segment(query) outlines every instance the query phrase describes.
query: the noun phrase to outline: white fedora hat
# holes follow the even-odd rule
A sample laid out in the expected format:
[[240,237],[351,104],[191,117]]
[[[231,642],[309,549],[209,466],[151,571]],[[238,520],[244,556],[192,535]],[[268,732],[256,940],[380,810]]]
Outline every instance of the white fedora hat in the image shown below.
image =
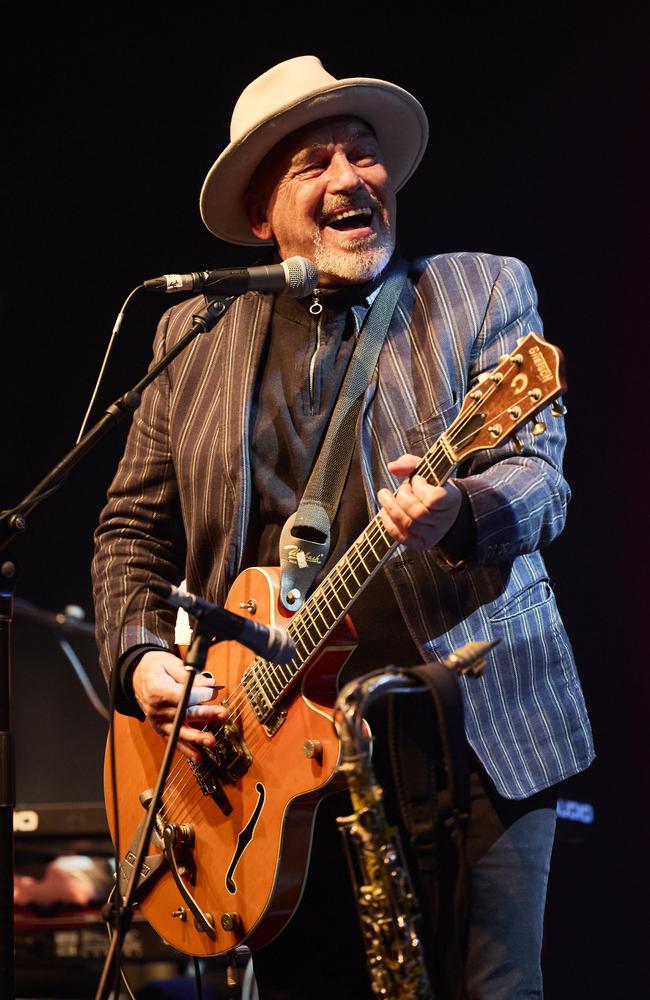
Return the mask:
[[281,140],[294,131],[315,121],[341,115],[358,117],[370,125],[376,135],[396,190],[402,187],[414,172],[424,153],[428,136],[428,121],[422,105],[407,91],[389,82],[370,78],[349,78],[338,80],[326,71],[317,57],[308,55],[286,60],[271,68],[247,86],[238,100],[231,119],[230,142],[209,171],[202,188],[200,199],[201,216],[208,229],[223,240],[240,245],[259,245],[261,241],[252,234],[244,205],[244,196],[255,171],[267,153]]

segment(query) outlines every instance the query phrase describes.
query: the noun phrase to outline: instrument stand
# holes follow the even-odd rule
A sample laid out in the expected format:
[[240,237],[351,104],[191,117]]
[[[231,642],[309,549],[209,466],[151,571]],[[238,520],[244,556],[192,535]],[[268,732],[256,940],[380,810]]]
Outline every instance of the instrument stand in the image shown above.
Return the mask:
[[[95,1000],[106,1000],[111,991],[110,976],[111,970],[115,967],[116,979],[119,974],[119,954],[131,921],[133,900],[143,862],[161,802],[163,789],[169,773],[180,730],[186,715],[195,676],[204,669],[209,648],[215,642],[213,630],[198,620],[193,640],[184,662],[187,673],[187,677],[181,700],[177,708],[171,733],[168,739],[153,795],[147,806],[146,818],[142,827],[133,865],[125,895],[115,909],[116,923],[115,932],[112,936]],[[116,891],[119,895],[119,869],[115,873]],[[111,763],[112,774],[115,779],[114,759]]]
[[[11,721],[11,704],[13,597],[16,567],[11,559],[0,562],[0,997],[12,998],[15,994],[14,922],[14,847],[13,818],[15,803],[15,767]],[[26,531],[28,515],[64,483],[68,475],[113,427],[132,414],[139,405],[142,391],[200,334],[209,332],[234,301],[234,297],[223,298],[209,297],[205,306],[194,314],[192,326],[169,352],[130,390],[108,407],[103,416],[59,463],[13,508],[0,512],[0,553],[5,551],[15,538]]]

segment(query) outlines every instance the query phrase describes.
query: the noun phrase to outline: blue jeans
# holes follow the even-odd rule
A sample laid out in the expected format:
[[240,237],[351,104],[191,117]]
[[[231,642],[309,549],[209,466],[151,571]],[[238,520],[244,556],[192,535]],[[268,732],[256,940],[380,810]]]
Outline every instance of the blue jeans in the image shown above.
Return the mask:
[[479,788],[485,782],[474,774],[472,784],[472,816],[467,839],[467,854],[471,872],[470,926],[465,978],[468,1000],[532,1000],[543,996],[541,965],[541,952],[545,898],[556,822],[555,791],[551,789],[522,802],[504,800],[491,790]]

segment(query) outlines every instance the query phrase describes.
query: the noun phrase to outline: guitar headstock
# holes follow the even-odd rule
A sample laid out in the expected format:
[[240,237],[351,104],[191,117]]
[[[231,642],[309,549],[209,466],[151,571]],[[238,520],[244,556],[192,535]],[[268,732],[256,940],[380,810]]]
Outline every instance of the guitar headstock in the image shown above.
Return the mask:
[[[534,332],[519,340],[515,352],[501,358],[498,367],[485,374],[466,396],[459,414],[453,424],[447,429],[446,436],[459,462],[473,452],[486,448],[491,448],[506,440],[548,403],[566,390],[562,352]],[[532,429],[534,434],[542,433],[546,428],[537,421]],[[564,411],[558,407],[558,416]]]

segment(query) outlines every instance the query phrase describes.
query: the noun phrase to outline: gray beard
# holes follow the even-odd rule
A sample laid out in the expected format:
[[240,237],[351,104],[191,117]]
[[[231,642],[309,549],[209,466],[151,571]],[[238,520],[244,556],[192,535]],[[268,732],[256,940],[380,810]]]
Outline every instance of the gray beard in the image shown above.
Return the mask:
[[339,250],[335,247],[323,245],[321,230],[317,227],[314,237],[314,263],[318,270],[351,282],[360,283],[372,280],[380,274],[389,262],[394,250],[394,241],[389,225],[385,223],[376,237],[366,237],[346,242],[346,250]]

